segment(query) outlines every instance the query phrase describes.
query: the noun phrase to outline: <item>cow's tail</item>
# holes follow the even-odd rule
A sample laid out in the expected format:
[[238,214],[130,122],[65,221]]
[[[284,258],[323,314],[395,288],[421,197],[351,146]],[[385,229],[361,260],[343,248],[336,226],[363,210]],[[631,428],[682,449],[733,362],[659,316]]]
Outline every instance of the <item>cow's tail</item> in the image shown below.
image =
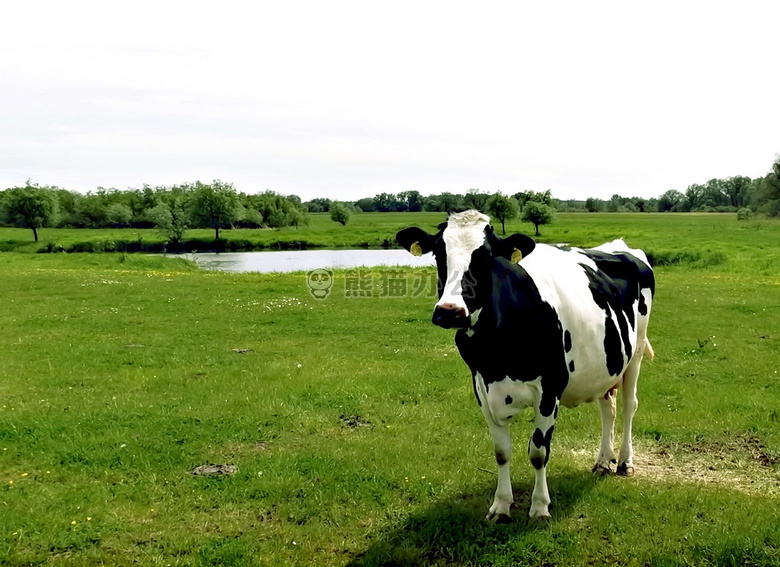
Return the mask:
[[651,360],[653,360],[655,355],[651,344],[649,340],[650,339],[645,338],[645,346],[644,355],[648,357]]

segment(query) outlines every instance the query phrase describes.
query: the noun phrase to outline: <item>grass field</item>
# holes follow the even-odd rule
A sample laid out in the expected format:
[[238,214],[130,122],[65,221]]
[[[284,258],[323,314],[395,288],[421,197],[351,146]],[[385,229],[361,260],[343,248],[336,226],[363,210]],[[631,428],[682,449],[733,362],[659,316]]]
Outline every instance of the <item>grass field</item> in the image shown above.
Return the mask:
[[[731,215],[560,215],[554,225],[542,228],[544,240],[589,246],[623,235],[631,245],[649,249],[661,263],[650,333],[657,359],[645,363],[639,385],[640,408],[635,420],[636,476],[596,478],[589,472],[598,448],[600,428],[596,406],[561,411],[548,467],[552,520],[535,523],[525,518],[534,474],[524,455],[531,429],[529,412],[513,426],[514,523],[496,526],[483,522],[495,485],[493,445],[473,396],[468,371],[454,347],[452,333],[430,325],[431,297],[384,298],[345,299],[342,272],[329,299],[317,302],[308,295],[303,274],[224,274],[200,271],[187,261],[138,255],[0,253],[0,565],[694,565],[780,565],[780,223],[740,223]],[[441,216],[354,215],[345,243],[359,231],[380,239],[421,218],[429,229]],[[237,473],[222,477],[194,476],[190,471],[207,463],[236,465]],[[27,232],[0,228],[0,242],[25,237]],[[340,226],[322,225],[323,242]],[[85,239],[84,234],[60,233],[60,238]]]

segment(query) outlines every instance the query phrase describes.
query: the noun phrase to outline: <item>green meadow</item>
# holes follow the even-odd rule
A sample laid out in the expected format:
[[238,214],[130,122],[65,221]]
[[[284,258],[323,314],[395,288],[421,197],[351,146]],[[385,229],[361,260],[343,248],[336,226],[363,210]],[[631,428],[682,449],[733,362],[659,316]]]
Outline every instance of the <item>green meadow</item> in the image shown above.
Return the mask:
[[[650,252],[656,263],[657,290],[649,334],[657,357],[644,363],[639,385],[639,410],[634,421],[636,476],[627,478],[591,474],[601,430],[595,405],[560,412],[548,468],[552,519],[530,522],[527,517],[534,472],[524,453],[532,430],[529,411],[513,425],[514,523],[496,526],[483,521],[497,482],[492,442],[473,395],[469,373],[454,347],[452,332],[431,325],[432,294],[411,292],[412,283],[425,278],[425,269],[373,270],[373,297],[345,298],[346,272],[336,272],[332,294],[320,302],[309,295],[304,274],[229,274],[202,271],[186,260],[135,254],[35,254],[47,241],[62,245],[99,240],[160,239],[153,231],[41,230],[41,242],[34,246],[30,230],[0,228],[0,364],[0,565],[226,565],[535,565],[780,566],[780,222],[737,221],[735,214],[558,214],[554,224],[542,227],[541,241],[591,246],[619,237]],[[380,246],[401,227],[416,224],[431,229],[444,219],[441,213],[366,213],[354,215],[346,228],[314,214],[309,227],[271,231],[224,231],[225,239],[255,239],[264,243],[302,241],[322,247]],[[403,278],[410,284],[406,297],[386,297],[387,278]],[[233,475],[193,475],[197,466],[234,465]],[[532,232],[532,226],[512,222],[506,230]]]

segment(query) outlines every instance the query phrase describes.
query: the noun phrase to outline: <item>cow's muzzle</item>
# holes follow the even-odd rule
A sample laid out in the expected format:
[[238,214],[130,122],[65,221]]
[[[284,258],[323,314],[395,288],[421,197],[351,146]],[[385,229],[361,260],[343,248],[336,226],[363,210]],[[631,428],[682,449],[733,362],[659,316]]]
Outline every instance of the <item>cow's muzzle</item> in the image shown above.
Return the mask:
[[435,307],[432,319],[433,324],[447,329],[454,328],[468,328],[470,325],[470,319],[465,308],[451,303],[444,303]]

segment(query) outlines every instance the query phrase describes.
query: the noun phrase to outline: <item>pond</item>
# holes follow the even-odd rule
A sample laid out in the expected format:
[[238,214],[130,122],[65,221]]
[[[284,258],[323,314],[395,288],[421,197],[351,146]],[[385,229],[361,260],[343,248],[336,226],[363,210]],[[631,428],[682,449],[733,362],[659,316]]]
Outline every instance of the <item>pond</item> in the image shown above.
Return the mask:
[[282,272],[307,271],[319,268],[324,269],[387,266],[404,266],[423,267],[436,265],[432,254],[416,257],[403,250],[360,250],[304,250],[224,253],[196,253],[177,255],[193,261],[203,269],[230,272]]

